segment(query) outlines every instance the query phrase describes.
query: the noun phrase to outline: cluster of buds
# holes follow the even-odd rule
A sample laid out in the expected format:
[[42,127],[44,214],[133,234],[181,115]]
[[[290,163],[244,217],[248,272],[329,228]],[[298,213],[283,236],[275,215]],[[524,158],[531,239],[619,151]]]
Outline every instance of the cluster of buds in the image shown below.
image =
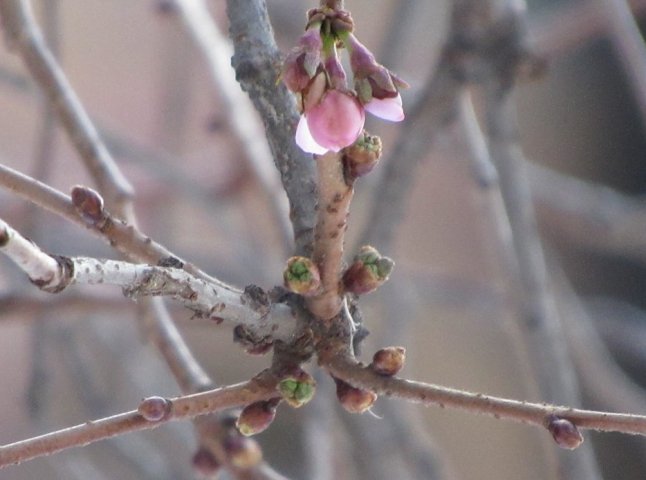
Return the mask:
[[373,246],[363,246],[355,257],[353,263],[346,271],[343,276],[343,283],[346,291],[359,295],[371,292],[375,290],[387,280],[394,267],[394,261],[388,257],[382,256]]
[[[353,144],[362,133],[365,120],[365,111],[384,119],[392,121],[400,121],[405,119],[399,89],[406,87],[406,83],[376,61],[375,57],[353,34],[353,22],[349,13],[343,9],[325,7],[309,10],[306,30],[298,44],[286,58],[282,77],[286,86],[297,95],[302,113],[296,132],[296,142],[306,152],[321,155],[329,151],[337,152]],[[348,86],[346,74],[337,53],[342,47],[349,52],[354,88]]]

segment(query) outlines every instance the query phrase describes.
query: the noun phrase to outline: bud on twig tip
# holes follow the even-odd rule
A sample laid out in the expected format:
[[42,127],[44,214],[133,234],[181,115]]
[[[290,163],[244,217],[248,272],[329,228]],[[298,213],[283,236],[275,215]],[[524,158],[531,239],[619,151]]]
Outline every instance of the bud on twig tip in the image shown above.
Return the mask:
[[573,450],[579,447],[584,441],[583,437],[574,423],[570,420],[553,415],[549,415],[546,419],[545,423],[546,427],[559,447],[566,449]]

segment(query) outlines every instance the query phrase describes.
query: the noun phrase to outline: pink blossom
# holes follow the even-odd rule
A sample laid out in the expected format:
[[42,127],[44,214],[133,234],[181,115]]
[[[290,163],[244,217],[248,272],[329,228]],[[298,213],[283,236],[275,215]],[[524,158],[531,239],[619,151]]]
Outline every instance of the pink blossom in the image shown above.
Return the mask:
[[362,131],[365,120],[364,110],[358,100],[353,95],[332,89],[327,91],[319,102],[304,113],[299,122],[296,134],[296,142],[304,151],[320,155],[328,151],[337,152],[354,143]]
[[385,120],[396,122],[402,121],[405,117],[402,104],[402,100],[400,94],[397,94],[397,96],[392,98],[384,98],[382,99],[374,97],[367,103],[364,106],[365,110],[374,115]]

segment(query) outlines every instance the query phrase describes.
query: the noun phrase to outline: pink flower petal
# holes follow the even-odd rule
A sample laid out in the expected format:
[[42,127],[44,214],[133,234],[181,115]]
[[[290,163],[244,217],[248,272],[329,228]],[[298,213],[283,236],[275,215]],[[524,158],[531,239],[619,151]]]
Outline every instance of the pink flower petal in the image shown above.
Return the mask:
[[353,95],[336,90],[328,90],[319,103],[308,111],[306,116],[309,129],[313,138],[317,144],[330,150],[336,152],[354,143],[362,131],[365,121],[365,114],[363,108]]
[[399,94],[395,97],[382,99],[374,98],[364,106],[365,110],[374,115],[382,119],[396,122],[401,121],[405,118],[403,110],[401,97]]
[[295,141],[300,148],[306,152],[321,155],[325,154],[328,150],[317,143],[312,136],[305,116],[301,115],[297,128],[295,136]]

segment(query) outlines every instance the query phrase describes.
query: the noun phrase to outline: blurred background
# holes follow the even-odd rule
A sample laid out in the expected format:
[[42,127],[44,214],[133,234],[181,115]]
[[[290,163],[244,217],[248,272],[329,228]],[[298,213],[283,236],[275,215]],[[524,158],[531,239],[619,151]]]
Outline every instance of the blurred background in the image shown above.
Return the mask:
[[[537,50],[549,61],[542,79],[521,85],[517,93],[522,144],[530,163],[527,170],[556,295],[571,355],[583,394],[580,407],[646,413],[646,395],[646,202],[646,112],[642,112],[609,31],[601,0],[531,0],[528,19]],[[148,0],[45,0],[32,2],[71,83],[136,191],[136,209],[142,231],[214,276],[239,287],[252,283],[268,288],[280,283],[286,254],[270,205],[231,129],[227,113],[204,60],[177,14],[165,3]],[[509,306],[504,265],[492,254],[497,241],[487,213],[486,194],[475,179],[460,129],[450,124],[439,134],[417,168],[414,185],[407,191],[405,215],[393,222],[395,242],[386,254],[398,263],[387,287],[362,300],[364,323],[371,332],[363,347],[367,360],[376,348],[399,343],[407,347],[406,377],[499,396],[541,401],[526,368]],[[137,305],[115,288],[76,289],[55,297],[38,292],[6,258],[0,258],[0,440],[3,444],[132,408],[146,395],[177,395],[178,387],[137,322]],[[317,403],[295,411],[282,406],[275,424],[259,437],[267,459],[279,472],[296,479],[310,479],[311,447],[321,435],[331,436],[335,479],[444,478],[488,480],[554,478],[546,431],[455,411],[378,401],[373,414],[354,417],[337,407],[330,378],[322,378]],[[0,47],[0,162],[67,192],[76,184],[92,185],[62,130],[53,127],[44,100],[16,55]],[[191,424],[178,424],[103,442],[0,471],[1,480],[66,479],[193,479],[190,460],[196,446]],[[449,24],[449,1],[347,0],[359,37],[384,64],[412,84],[404,96],[404,106],[412,104],[435,68]],[[189,312],[170,307],[192,350],[215,380],[223,384],[245,380],[268,364],[268,357],[250,357],[232,342],[231,328],[192,318]],[[0,216],[49,252],[117,258],[116,253],[96,238],[0,189]],[[644,479],[646,440],[622,435],[585,433],[596,454],[605,479]],[[286,53],[301,34],[311,1],[267,0],[278,45]],[[370,204],[379,192],[381,166],[358,183],[349,227],[349,248],[354,248],[369,220]],[[396,138],[408,126],[375,122],[367,125],[384,140],[386,162]],[[208,4],[222,32],[228,31],[224,1],[214,0]],[[646,11],[646,1],[632,1],[638,21]],[[433,476],[439,464],[450,473],[447,477]],[[397,424],[385,416],[405,415]]]

